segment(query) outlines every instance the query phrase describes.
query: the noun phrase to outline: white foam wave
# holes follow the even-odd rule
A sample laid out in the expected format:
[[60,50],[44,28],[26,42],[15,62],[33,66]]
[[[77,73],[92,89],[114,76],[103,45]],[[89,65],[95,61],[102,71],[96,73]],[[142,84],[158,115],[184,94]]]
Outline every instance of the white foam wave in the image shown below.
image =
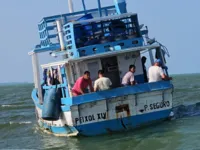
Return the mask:
[[31,121],[27,121],[17,122],[11,122],[13,121],[9,122],[10,126],[12,124],[31,124],[32,122]]
[[1,107],[12,107],[12,105],[1,105]]
[[32,105],[17,105],[19,104],[14,105],[4,104],[5,105],[0,105],[0,107],[5,108],[12,108],[25,107],[32,107]]
[[21,105],[1,105],[1,107],[19,107]]

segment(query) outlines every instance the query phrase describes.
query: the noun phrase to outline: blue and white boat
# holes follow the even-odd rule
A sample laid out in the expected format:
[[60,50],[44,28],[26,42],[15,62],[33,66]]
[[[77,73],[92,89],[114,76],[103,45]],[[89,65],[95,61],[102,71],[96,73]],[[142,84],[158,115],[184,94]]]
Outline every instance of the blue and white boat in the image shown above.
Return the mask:
[[[152,66],[156,58],[161,59],[164,67],[166,64],[165,55],[168,53],[165,47],[154,39],[148,38],[148,29],[143,25],[139,24],[137,13],[127,13],[126,4],[126,0],[114,0],[114,6],[101,7],[101,1],[97,0],[98,4],[98,8],[87,10],[84,0],[82,0],[83,6],[83,11],[73,12],[73,0],[68,0],[70,13],[46,17],[41,20],[38,25],[40,40],[40,44],[36,46],[29,54],[32,58],[33,70],[35,87],[32,92],[32,96],[36,109],[36,115],[39,126],[49,132],[59,136],[76,136],[80,135],[89,136],[93,136],[121,131],[125,131],[136,128],[169,118],[172,111],[173,87],[171,81],[162,81],[150,83],[145,82],[143,68],[141,60],[142,55],[146,52]],[[104,70],[105,76],[109,77],[113,84],[112,89],[98,92],[90,92],[86,94],[74,97],[72,95],[71,90],[76,80],[87,70],[91,72],[91,80],[94,82],[97,77],[97,73],[99,69]],[[135,78],[138,84],[134,86],[121,87],[121,81],[123,76],[128,70],[129,64],[135,64],[136,67]],[[46,71],[52,74],[56,69],[59,82],[52,84],[47,83]],[[55,60],[46,64],[40,64],[39,61],[41,52],[46,54],[46,60],[50,58]],[[167,67],[162,69],[168,74]],[[43,75],[44,81],[40,82]]]

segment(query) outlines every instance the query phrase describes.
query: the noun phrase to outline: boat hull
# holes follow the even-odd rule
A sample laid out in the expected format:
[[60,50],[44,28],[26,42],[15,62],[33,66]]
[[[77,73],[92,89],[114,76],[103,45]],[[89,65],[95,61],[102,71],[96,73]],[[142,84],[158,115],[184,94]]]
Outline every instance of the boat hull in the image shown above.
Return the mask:
[[169,110],[160,111],[142,115],[140,116],[134,116],[123,118],[123,120],[119,119],[115,119],[101,122],[88,124],[84,125],[74,126],[76,127],[65,125],[61,126],[50,123],[47,123],[47,121],[41,119],[38,119],[38,124],[42,130],[48,133],[53,134],[56,136],[80,136],[78,135],[87,136],[93,136],[105,134],[111,134],[119,132],[124,132],[128,131],[142,127],[148,127],[148,125],[152,124],[156,124],[169,118],[172,110],[168,109]]
[[134,116],[126,117],[122,119],[115,119],[101,122],[82,125],[76,126],[76,128],[79,132],[80,135],[91,136],[93,136],[103,134],[110,134],[118,132],[128,131],[131,130],[145,126],[147,126],[150,124],[155,124],[168,118],[171,112],[171,108],[167,110],[159,111],[142,115],[138,116],[139,115]]
[[172,98],[173,88],[168,88],[168,89],[149,92],[143,93],[133,94],[122,96],[114,97],[109,99],[105,99],[71,106],[69,111],[62,112],[59,120],[55,121],[48,121],[42,119],[42,107],[37,107],[36,105],[36,110],[38,118],[38,122],[41,127],[49,132],[59,136],[74,136],[79,135],[90,136],[94,136],[104,134],[109,134],[115,132],[131,130],[136,128],[160,121],[169,118],[172,110]]

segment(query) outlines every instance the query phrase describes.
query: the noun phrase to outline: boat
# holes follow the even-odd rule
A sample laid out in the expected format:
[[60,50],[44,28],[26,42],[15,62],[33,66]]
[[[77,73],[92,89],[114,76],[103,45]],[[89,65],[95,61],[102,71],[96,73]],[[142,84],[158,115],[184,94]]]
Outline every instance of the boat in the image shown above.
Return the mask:
[[[168,119],[172,115],[173,97],[173,85],[170,81],[146,82],[141,59],[144,53],[153,66],[155,59],[162,59],[162,66],[165,73],[168,74],[168,69],[165,58],[168,54],[167,48],[156,40],[148,35],[149,31],[147,27],[139,23],[138,16],[136,13],[128,13],[126,7],[128,3],[124,0],[114,0],[113,6],[102,7],[100,0],[97,0],[98,7],[93,9],[87,9],[84,0],[82,0],[83,10],[74,12],[73,6],[75,2],[68,0],[69,8],[69,13],[45,17],[38,23],[38,28],[40,39],[40,43],[33,48],[28,54],[32,57],[32,62],[34,82],[34,88],[31,95],[34,103],[37,122],[41,129],[58,136],[95,136],[105,134],[111,134],[117,132],[123,132],[132,130]],[[104,71],[105,75],[112,81],[112,88],[107,90],[94,92],[88,90],[88,93],[77,96],[73,96],[72,89],[77,79],[82,76],[85,71],[89,71],[92,84],[97,78],[97,73],[100,69]],[[130,64],[136,65],[136,71],[134,74],[137,84],[133,86],[121,86],[122,78],[127,71]],[[46,82],[56,72],[56,82]],[[40,63],[41,57],[45,55],[42,59],[53,60],[45,64]]]

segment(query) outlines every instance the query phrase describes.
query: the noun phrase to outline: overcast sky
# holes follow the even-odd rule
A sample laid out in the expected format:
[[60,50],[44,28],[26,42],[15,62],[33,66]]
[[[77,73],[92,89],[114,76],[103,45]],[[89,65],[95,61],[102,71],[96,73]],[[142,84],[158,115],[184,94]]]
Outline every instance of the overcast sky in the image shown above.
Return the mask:
[[[198,47],[200,43],[200,18],[199,16],[200,12],[199,8],[200,4],[199,0],[156,0],[127,0],[128,10],[130,12],[138,13],[140,24],[144,24],[147,25],[150,31],[150,36],[155,38],[162,43],[167,46],[170,52],[171,56],[168,62],[169,71],[171,74],[194,73],[200,73],[200,48]],[[1,51],[0,58],[0,63],[1,71],[0,82],[32,82],[33,80],[31,60],[27,53],[37,44],[39,43],[39,37],[37,29],[37,24],[43,17],[68,12],[67,0],[5,0],[1,1],[0,10],[0,16],[1,20],[0,29]],[[98,6],[95,0],[85,0],[88,8],[94,8]],[[75,11],[82,10],[81,0],[74,0]],[[102,6],[113,5],[113,0],[102,0]]]

